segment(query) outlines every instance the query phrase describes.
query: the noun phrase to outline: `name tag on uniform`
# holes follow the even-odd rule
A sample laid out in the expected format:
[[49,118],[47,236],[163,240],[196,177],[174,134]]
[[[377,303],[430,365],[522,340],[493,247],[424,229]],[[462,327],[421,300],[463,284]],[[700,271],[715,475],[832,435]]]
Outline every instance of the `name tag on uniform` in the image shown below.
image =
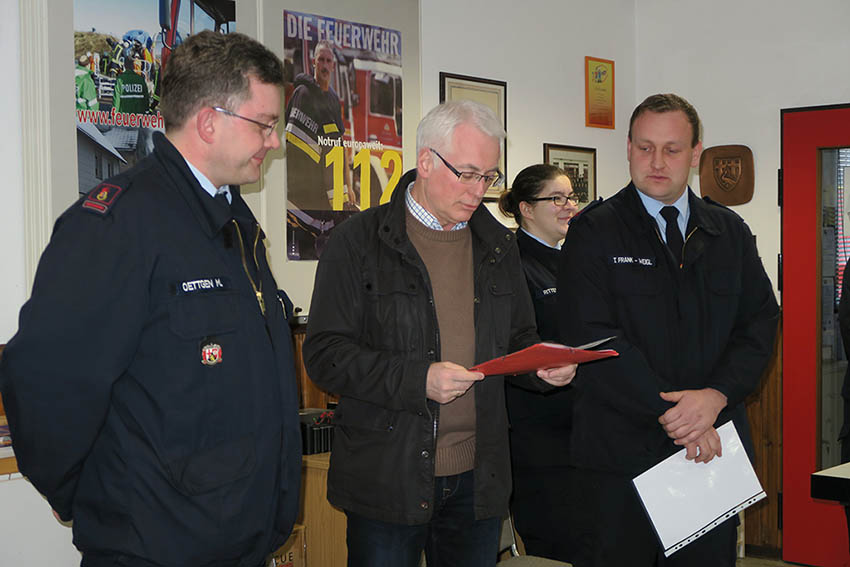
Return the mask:
[[230,281],[227,277],[214,276],[212,277],[201,278],[172,283],[172,290],[175,295],[182,295],[231,289]]
[[627,255],[613,255],[609,257],[609,263],[616,265],[633,265],[649,267],[656,267],[656,259],[653,257],[639,257]]

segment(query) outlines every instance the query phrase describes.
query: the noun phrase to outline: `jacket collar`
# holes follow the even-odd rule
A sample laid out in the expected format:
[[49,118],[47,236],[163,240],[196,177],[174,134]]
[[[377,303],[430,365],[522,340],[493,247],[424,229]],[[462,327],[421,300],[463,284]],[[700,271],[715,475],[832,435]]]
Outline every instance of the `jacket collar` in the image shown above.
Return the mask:
[[[406,206],[405,193],[408,185],[416,179],[416,170],[412,169],[403,175],[395,189],[379,224],[379,236],[393,247],[402,248],[409,240],[406,233],[405,222]],[[483,242],[495,255],[498,260],[504,256],[505,246],[515,238],[514,234],[503,225],[497,221],[482,202],[469,220],[469,226],[474,237]]]
[[250,212],[241,197],[238,186],[231,186],[230,190],[232,198],[231,211],[214,200],[202,187],[187,165],[186,161],[174,145],[161,132],[154,132],[153,136],[154,148],[154,155],[172,180],[177,191],[184,200],[208,237],[212,238],[220,232],[233,216],[241,217]]
[[[688,186],[688,200],[690,211],[690,216],[686,233],[691,233],[694,228],[698,228],[713,236],[720,235],[721,229],[716,214],[712,209],[713,201],[706,197],[702,199],[697,197]],[[648,213],[642,203],[637,189],[632,182],[619,193],[633,215],[633,219],[642,230],[652,232],[657,231],[657,225],[655,221]]]

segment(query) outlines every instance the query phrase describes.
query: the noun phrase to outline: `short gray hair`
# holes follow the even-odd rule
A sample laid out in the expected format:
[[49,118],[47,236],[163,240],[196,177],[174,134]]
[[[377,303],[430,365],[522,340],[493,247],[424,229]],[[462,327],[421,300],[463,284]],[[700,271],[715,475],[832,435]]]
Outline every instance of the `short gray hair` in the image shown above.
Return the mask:
[[507,136],[500,120],[492,110],[483,104],[468,100],[456,100],[442,103],[430,110],[420,122],[417,129],[417,155],[424,149],[435,147],[446,152],[450,151],[454,132],[457,126],[466,123],[473,125],[486,135],[496,139],[500,143]]
[[328,49],[334,55],[334,50],[333,45],[330,41],[326,40],[319,40],[315,46],[313,52],[313,59],[317,58],[320,49]]

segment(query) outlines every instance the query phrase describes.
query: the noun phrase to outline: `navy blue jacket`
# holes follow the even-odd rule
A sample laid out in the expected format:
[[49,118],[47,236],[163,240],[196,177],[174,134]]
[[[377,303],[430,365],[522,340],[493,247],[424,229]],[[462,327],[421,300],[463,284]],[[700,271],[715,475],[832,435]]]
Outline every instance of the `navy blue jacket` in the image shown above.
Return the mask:
[[727,396],[729,405],[718,415],[717,426],[733,418],[745,446],[752,448],[743,400],[756,387],[772,353],[779,310],[749,229],[736,213],[707,199],[701,201],[689,191],[690,216],[684,248],[684,266],[680,270],[660,235],[656,223],[646,211],[633,184],[583,213],[572,220],[562,252],[558,280],[561,338],[567,344],[580,344],[614,335],[618,338],[606,345],[619,351],[619,357],[581,365],[573,384],[576,391],[570,461],[577,467],[631,475],[638,474],[677,450],[657,420],[672,404],[661,399],[658,392],[713,387]]
[[[55,223],[52,238],[40,261],[30,300],[22,307],[19,330],[3,352],[0,381],[19,467],[65,521],[73,519],[74,542],[84,555],[83,564],[166,565],[260,565],[288,536],[297,513],[301,462],[291,338],[267,260],[260,228],[235,187],[231,212],[204,192],[175,148],[160,134],[155,135],[155,152],[132,169],[102,184],[67,210]],[[266,312],[263,316],[248,273],[256,286],[261,280]],[[238,242],[240,233],[247,251],[245,266]]]
[[[544,393],[532,391],[507,383],[506,397],[510,426],[511,457],[513,470],[546,467],[564,467],[568,465],[569,444],[574,393],[571,385]],[[516,230],[516,239],[526,280],[534,307],[538,334],[543,341],[558,342],[557,282],[556,277],[560,252],[537,241],[522,230]]]

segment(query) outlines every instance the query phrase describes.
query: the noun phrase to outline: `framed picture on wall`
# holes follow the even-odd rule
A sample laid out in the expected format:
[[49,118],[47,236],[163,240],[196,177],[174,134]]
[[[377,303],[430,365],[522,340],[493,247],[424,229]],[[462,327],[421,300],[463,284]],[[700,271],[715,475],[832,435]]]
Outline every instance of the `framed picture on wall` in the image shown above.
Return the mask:
[[[503,128],[507,131],[506,98],[507,84],[503,81],[439,72],[439,97],[441,102],[456,100],[472,100],[485,105],[492,109],[501,120]],[[508,180],[506,150],[506,142],[503,139],[499,169]],[[487,193],[487,197],[497,197],[503,188],[493,187]]]
[[596,148],[591,148],[543,143],[543,157],[544,163],[554,165],[564,170],[570,178],[573,190],[579,197],[579,208],[583,208],[587,204],[596,198]]

